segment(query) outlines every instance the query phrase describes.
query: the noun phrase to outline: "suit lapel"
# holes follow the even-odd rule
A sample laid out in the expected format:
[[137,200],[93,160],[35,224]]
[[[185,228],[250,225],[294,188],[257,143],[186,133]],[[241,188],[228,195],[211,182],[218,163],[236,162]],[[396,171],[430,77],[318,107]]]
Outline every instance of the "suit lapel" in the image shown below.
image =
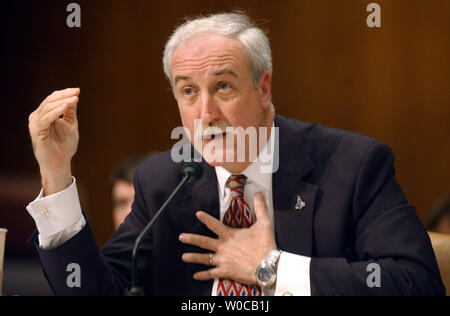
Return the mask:
[[[279,248],[285,251],[310,257],[313,255],[313,231],[314,209],[317,192],[317,187],[303,180],[303,178],[315,168],[313,164],[303,149],[299,133],[297,130],[292,130],[288,125],[285,118],[276,116],[275,120],[275,124],[279,129],[279,170],[273,174],[273,195],[275,231],[277,244]],[[297,202],[299,197],[306,205],[301,209],[296,209]]]
[[[274,215],[276,242],[279,248],[284,251],[310,257],[312,256],[314,207],[317,191],[316,187],[303,181],[299,181],[279,172],[274,177],[273,185],[274,205]],[[296,209],[298,196],[306,205],[300,210]]]
[[176,223],[182,232],[195,233],[199,233],[208,230],[198,220],[195,216],[196,211],[203,211],[218,219],[220,215],[220,208],[216,174],[215,169],[205,162],[202,162],[204,170],[202,177],[191,185],[186,187],[179,195],[174,202],[176,206],[175,215],[176,213]]
[[[217,238],[214,234],[196,218],[195,213],[198,211],[203,211],[218,219],[220,218],[220,208],[217,184],[217,177],[214,168],[205,162],[203,162],[204,172],[202,177],[191,186],[186,188],[180,196],[175,202],[174,220],[172,221],[177,227],[178,233],[192,233]],[[188,293],[195,295],[210,296],[213,284],[213,280],[207,281],[197,281],[192,278],[196,272],[206,270],[208,266],[193,264],[187,264],[188,272],[187,279],[187,283],[189,287]],[[205,253],[208,251],[194,246],[183,244],[183,253]],[[181,263],[184,265],[187,263]]]

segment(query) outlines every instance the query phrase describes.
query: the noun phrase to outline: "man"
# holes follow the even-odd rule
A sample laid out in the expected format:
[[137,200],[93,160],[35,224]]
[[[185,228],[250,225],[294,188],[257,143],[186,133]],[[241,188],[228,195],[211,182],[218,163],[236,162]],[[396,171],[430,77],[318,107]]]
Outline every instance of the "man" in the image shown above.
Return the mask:
[[122,224],[126,217],[131,211],[135,193],[133,183],[134,172],[137,166],[145,160],[156,154],[156,152],[148,155],[138,155],[129,158],[123,162],[114,170],[111,181],[111,186],[113,209],[112,216],[115,231]]
[[[204,173],[200,179],[177,196],[140,249],[139,276],[147,294],[154,295],[441,295],[445,292],[428,235],[394,179],[393,155],[388,147],[372,139],[357,134],[291,120],[275,114],[271,99],[272,68],[270,47],[266,36],[242,14],[219,14],[186,22],[176,30],[166,45],[163,62],[178,105],[182,122],[193,145],[203,157]],[[71,177],[70,163],[78,144],[76,109],[80,89],[68,89],[54,92],[30,116],[29,126],[35,154],[41,170],[43,190],[38,198],[27,207],[39,228],[32,240],[53,290],[58,294],[121,295],[130,284],[131,251],[136,238],[179,181],[180,164],[175,162],[169,151],[141,164],[136,171],[134,183],[136,192],[132,212],[99,253],[96,247],[89,224],[82,215],[77,196],[75,180]],[[265,148],[273,148],[270,163],[275,173],[263,172],[263,161],[251,158],[251,142],[244,144],[244,159],[237,159],[239,135],[226,128],[256,129],[258,140],[257,151],[260,155]],[[66,266],[77,262],[83,274],[82,287],[68,287]],[[202,119],[200,134],[195,127],[195,119]],[[259,131],[264,129],[271,131],[267,135]]]
[[450,234],[450,197],[447,197],[441,201],[436,208],[432,213],[433,215],[429,221],[427,228],[430,231],[443,234]]

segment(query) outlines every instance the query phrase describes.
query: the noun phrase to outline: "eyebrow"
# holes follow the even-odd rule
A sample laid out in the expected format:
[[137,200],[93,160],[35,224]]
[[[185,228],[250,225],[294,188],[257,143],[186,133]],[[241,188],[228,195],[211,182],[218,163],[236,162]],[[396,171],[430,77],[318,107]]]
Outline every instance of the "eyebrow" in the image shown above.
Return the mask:
[[237,78],[239,77],[231,70],[225,69],[221,70],[220,70],[214,73],[213,74],[213,75],[218,76],[225,74],[228,74],[233,76]]
[[[236,78],[238,78],[237,74],[231,70],[225,69],[221,70],[220,70],[213,73],[214,76],[220,76],[224,74],[228,74],[235,77]],[[175,85],[179,82],[177,81],[183,80],[187,81],[191,78],[187,76],[176,76],[175,78],[174,85]]]

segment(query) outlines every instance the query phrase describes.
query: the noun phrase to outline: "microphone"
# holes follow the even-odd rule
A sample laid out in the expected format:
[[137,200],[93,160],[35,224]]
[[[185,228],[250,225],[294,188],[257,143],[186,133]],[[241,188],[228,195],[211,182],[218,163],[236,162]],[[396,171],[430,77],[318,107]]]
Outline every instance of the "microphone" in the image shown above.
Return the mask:
[[187,162],[182,165],[180,173],[182,177],[181,181],[157,212],[141,233],[137,238],[132,252],[132,265],[131,282],[131,286],[130,290],[126,290],[125,293],[126,296],[143,296],[144,292],[143,287],[138,286],[137,282],[138,276],[137,262],[138,260],[138,249],[142,242],[146,238],[153,227],[154,227],[158,220],[165,211],[167,206],[173,198],[178,192],[185,184],[189,184],[196,181],[202,176],[203,172],[203,164],[196,162]]

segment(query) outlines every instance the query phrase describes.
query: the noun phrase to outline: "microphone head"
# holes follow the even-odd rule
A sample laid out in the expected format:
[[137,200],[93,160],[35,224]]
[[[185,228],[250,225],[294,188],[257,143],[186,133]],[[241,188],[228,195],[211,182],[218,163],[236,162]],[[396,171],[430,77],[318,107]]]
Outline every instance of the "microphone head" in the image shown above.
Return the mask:
[[203,164],[198,162],[186,162],[184,163],[183,163],[181,168],[181,172],[182,177],[189,176],[187,183],[191,183],[197,180],[202,176],[203,172]]

